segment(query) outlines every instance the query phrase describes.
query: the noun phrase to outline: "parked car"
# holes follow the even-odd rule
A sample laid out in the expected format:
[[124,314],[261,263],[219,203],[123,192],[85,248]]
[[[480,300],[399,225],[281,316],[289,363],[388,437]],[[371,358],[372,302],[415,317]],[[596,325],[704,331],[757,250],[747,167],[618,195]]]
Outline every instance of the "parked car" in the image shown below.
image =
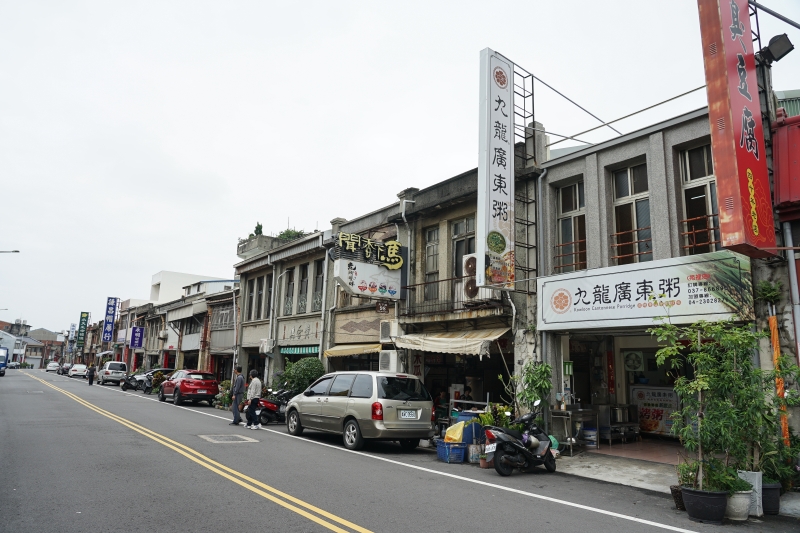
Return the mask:
[[68,373],[72,365],[68,363],[66,363],[62,365],[61,366],[57,372],[57,374],[64,375],[68,375]]
[[58,373],[60,367],[59,363],[55,362],[49,362],[46,368],[46,372],[49,372],[53,371]]
[[200,401],[206,401],[210,407],[215,397],[219,392],[219,385],[214,375],[209,373],[198,370],[177,370],[161,384],[158,394],[159,401],[165,401],[168,396],[172,398],[174,405],[180,405],[183,401],[190,400],[196,403]]
[[404,450],[413,450],[418,446],[420,439],[427,439],[433,436],[433,401],[425,386],[416,376],[396,373],[359,371],[361,372],[334,372],[320,378],[301,394],[291,399],[287,406],[287,426],[290,434],[299,436],[306,428],[343,435],[344,447],[354,450],[361,448],[365,439],[398,440]]
[[12,369],[19,369],[20,365],[20,363],[16,361],[12,361],[7,364],[7,368]]
[[118,384],[125,379],[127,371],[127,366],[125,362],[108,361],[97,371],[97,378],[98,384],[103,385],[110,382],[113,383]]
[[75,364],[68,370],[68,377],[78,377],[87,378],[87,366],[83,364]]
[[0,347],[0,376],[4,376],[7,368],[10,364],[8,361],[8,349],[4,347]]

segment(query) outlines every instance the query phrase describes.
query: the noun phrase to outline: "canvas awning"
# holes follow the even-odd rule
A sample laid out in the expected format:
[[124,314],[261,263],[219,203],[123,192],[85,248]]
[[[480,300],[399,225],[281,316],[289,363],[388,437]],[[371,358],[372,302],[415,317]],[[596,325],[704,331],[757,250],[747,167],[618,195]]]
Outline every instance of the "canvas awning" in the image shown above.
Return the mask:
[[378,343],[379,344],[345,344],[336,346],[324,351],[324,355],[327,357],[336,357],[357,355],[381,352],[382,345]]
[[280,348],[280,354],[317,354],[319,350],[319,345],[313,346],[285,346]]
[[411,349],[441,353],[476,355],[489,355],[489,348],[491,343],[510,330],[510,327],[500,328],[444,332],[409,334],[396,337],[393,341],[398,348]]
[[102,351],[104,352],[97,353],[96,356],[97,357],[105,356],[106,355],[112,354],[115,352],[113,351]]

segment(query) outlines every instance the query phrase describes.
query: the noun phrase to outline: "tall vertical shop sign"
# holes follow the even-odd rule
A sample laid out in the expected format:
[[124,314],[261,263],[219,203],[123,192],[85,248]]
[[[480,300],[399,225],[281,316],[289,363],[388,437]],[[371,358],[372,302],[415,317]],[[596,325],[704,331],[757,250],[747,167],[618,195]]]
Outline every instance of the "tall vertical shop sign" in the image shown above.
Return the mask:
[[116,311],[118,299],[110,296],[107,301],[102,339],[103,342],[111,342],[113,339],[114,322],[116,317]]
[[133,349],[143,348],[144,327],[133,327],[132,330],[130,346]]
[[71,342],[75,339],[76,329],[76,325],[77,324],[73,323],[70,326],[67,348],[68,353],[72,353],[73,351],[73,342]]
[[484,257],[486,262],[476,271],[476,282],[478,286],[489,286],[499,289],[513,289],[515,277],[515,246],[514,235],[515,229],[514,206],[514,106],[513,63],[493,50],[487,48],[480,52],[480,94],[478,198],[476,233],[476,253],[479,258]]
[[775,255],[776,243],[768,172],[767,167],[754,53],[747,0],[698,0],[699,12],[711,130],[712,152],[716,181],[722,247],[753,257],[767,257]]
[[85,343],[86,332],[88,324],[89,314],[88,312],[81,312],[80,317],[77,333],[77,347],[82,348]]

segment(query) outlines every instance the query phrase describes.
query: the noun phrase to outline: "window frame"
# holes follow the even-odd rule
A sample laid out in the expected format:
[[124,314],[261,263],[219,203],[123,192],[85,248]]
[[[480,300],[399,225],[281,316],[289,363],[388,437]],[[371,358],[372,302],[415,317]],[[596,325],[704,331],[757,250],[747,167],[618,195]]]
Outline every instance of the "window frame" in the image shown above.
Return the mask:
[[[646,161],[620,168],[611,171],[611,188],[613,192],[613,219],[614,229],[611,255],[616,261],[616,265],[631,264],[653,261],[652,222],[652,212],[650,202],[649,177]],[[633,229],[622,232],[618,226],[617,207],[631,206],[631,218]],[[645,176],[647,181],[647,189],[639,192],[634,192],[635,181],[634,176],[634,169],[644,167]],[[637,205],[644,200],[648,202],[648,222],[647,226],[640,227]],[[628,195],[617,197],[617,176],[623,172],[626,172],[626,182]],[[625,254],[627,257],[618,257],[620,248],[632,246],[633,255]],[[631,242],[619,242],[620,233],[626,233],[631,235]],[[642,247],[650,248],[642,253]],[[645,233],[647,237],[643,238],[641,233]]]
[[264,289],[264,276],[259,276],[256,280],[255,307],[254,320],[259,320],[262,315],[262,309]]
[[[718,192],[710,142],[702,145],[683,149],[679,151],[682,213],[681,228],[681,247],[684,255],[691,255],[722,250],[719,226]],[[713,238],[704,243],[692,245],[691,242],[686,194],[688,190],[703,187],[705,196],[706,218],[712,221],[711,228],[706,223],[706,231],[713,234]],[[698,149],[703,149],[705,174],[697,178],[691,178],[690,152]],[[701,249],[707,246],[707,249]]]
[[247,308],[246,317],[246,321],[252,321],[252,315],[255,291],[255,278],[251,278],[247,280],[246,291],[246,304]]
[[293,298],[295,285],[295,267],[291,267],[286,270],[286,278],[284,287],[285,287],[283,302],[283,316],[289,316],[293,315],[294,308],[293,306],[294,302]]
[[[556,235],[557,244],[555,248],[558,253],[554,254],[553,268],[556,273],[563,273],[583,270],[587,270],[587,257],[585,231],[586,227],[585,181],[581,180],[558,188],[556,195],[556,210],[557,214]],[[567,189],[573,190],[572,196],[574,200],[572,209],[565,211],[564,206],[563,195]],[[565,241],[562,222],[568,219],[570,220],[570,226],[571,236],[569,241]],[[584,239],[576,239],[577,223],[582,217]],[[564,248],[569,246],[571,251],[564,253]]]
[[[452,241],[453,271],[453,278],[459,278],[463,277],[463,257],[469,255],[474,254],[476,250],[476,234],[475,230],[476,218],[474,213],[459,219],[450,221],[451,237]],[[464,242],[464,249],[460,259],[458,256],[458,244]],[[457,233],[457,225],[464,223],[464,231],[461,233]]]
[[433,301],[438,300],[439,262],[440,229],[438,225],[424,229],[425,241],[424,280],[425,284],[423,292],[423,297],[425,301]]

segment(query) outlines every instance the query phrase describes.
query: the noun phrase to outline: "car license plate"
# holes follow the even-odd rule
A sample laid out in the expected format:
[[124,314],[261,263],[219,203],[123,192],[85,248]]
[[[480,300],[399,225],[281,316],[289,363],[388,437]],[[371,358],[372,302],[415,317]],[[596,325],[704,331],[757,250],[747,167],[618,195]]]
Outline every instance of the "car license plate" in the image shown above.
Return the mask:
[[198,390],[198,394],[206,394],[207,392],[207,390]]
[[280,405],[279,410],[279,412],[283,413],[284,411],[285,413],[286,407],[285,405],[284,405]]
[[415,419],[417,418],[415,410],[400,410],[400,418],[403,419]]
[[486,444],[485,447],[485,453],[495,452],[497,444],[496,443],[492,443],[490,444]]

